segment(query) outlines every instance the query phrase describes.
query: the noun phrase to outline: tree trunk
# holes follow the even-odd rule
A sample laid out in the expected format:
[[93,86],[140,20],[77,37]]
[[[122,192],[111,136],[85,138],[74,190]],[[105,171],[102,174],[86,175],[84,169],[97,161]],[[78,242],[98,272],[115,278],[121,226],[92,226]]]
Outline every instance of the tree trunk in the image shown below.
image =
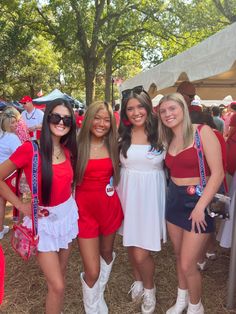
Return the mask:
[[112,85],[112,89],[111,91],[112,73],[112,55],[113,49],[110,49],[106,51],[105,56],[105,65],[106,69],[105,78],[105,100],[108,102],[112,102],[114,101],[113,92],[113,83]]
[[85,81],[86,95],[86,106],[88,106],[94,101],[95,93],[95,78],[96,70],[93,69],[96,69],[96,65],[95,64],[91,64],[91,60],[87,59],[88,60],[84,60]]

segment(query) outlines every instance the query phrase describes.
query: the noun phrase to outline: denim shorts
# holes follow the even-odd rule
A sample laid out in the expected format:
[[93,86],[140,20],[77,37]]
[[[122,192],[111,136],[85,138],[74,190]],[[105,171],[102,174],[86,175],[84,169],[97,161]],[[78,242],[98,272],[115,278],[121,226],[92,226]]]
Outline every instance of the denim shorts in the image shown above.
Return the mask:
[[[184,230],[191,231],[192,225],[192,220],[189,220],[189,217],[200,197],[196,194],[190,195],[187,192],[188,186],[179,186],[175,184],[172,180],[170,180],[168,190],[167,196],[166,211],[166,220],[171,223],[178,226]],[[205,220],[207,224],[206,230],[201,230],[202,233],[211,233],[215,231],[215,227],[214,218],[212,218],[205,212]],[[195,232],[198,232],[196,226],[195,228]]]

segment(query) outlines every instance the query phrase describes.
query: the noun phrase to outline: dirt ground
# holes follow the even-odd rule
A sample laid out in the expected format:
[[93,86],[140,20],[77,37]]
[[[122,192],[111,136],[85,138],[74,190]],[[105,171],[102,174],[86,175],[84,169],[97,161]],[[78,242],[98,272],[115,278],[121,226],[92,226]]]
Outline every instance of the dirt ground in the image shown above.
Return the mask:
[[[44,314],[44,302],[46,291],[46,286],[43,276],[38,267],[34,259],[26,263],[14,253],[11,247],[10,242],[11,232],[1,240],[1,244],[4,250],[6,261],[5,294],[4,301],[0,309],[0,313],[7,314]],[[120,236],[117,236],[115,247],[117,255],[106,292],[105,296],[109,309],[109,314],[129,314],[140,313],[140,305],[132,303],[128,292],[133,280],[130,265],[129,266],[126,250],[123,248]],[[203,295],[202,299],[205,309],[205,314],[221,314],[232,313],[236,314],[236,310],[232,311],[227,310],[225,306],[226,301],[228,273],[230,256],[230,251],[217,247],[217,257],[216,261],[209,261],[207,270],[202,272],[203,278]],[[168,308],[174,303],[176,292],[177,283],[176,278],[174,256],[170,240],[163,247],[162,251],[153,254],[156,263],[155,282],[157,289],[157,299],[156,314],[165,313]],[[79,274],[82,270],[81,262],[76,240],[73,245],[73,249],[68,266],[67,277],[67,284],[64,309],[63,314],[83,314],[82,292],[79,278]],[[7,223],[11,224],[11,211],[8,209],[6,217]]]

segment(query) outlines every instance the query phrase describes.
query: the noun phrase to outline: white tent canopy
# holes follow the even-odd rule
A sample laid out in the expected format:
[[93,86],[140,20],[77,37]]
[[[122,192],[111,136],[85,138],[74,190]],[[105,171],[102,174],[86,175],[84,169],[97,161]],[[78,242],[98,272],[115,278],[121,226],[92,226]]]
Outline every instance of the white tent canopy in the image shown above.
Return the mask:
[[[145,89],[149,91],[150,95],[153,97],[157,94],[165,94],[170,92],[174,92],[181,81],[186,80],[193,82],[196,87],[197,94],[202,99],[222,99],[229,94],[236,100],[236,23],[233,23],[195,46],[144,72],[140,73],[134,77],[123,82],[121,86],[121,90],[132,88],[138,85],[143,85]],[[157,89],[154,91],[152,90],[153,86]]]

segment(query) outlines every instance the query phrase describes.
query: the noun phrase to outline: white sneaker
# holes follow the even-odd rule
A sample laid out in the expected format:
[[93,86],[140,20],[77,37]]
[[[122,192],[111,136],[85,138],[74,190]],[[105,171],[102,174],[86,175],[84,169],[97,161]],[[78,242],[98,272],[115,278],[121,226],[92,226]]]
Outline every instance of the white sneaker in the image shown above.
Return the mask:
[[4,230],[0,231],[0,239],[3,239],[4,235],[8,233],[10,229],[10,227],[5,225],[4,224],[3,229]]
[[142,281],[135,281],[131,286],[131,287],[128,293],[131,293],[132,301],[136,302],[140,301],[142,297],[144,292],[143,285]]
[[156,304],[156,289],[155,287],[152,289],[146,289],[144,288],[143,296],[143,300],[142,304],[141,309],[142,314],[150,314],[154,313],[155,308]]

